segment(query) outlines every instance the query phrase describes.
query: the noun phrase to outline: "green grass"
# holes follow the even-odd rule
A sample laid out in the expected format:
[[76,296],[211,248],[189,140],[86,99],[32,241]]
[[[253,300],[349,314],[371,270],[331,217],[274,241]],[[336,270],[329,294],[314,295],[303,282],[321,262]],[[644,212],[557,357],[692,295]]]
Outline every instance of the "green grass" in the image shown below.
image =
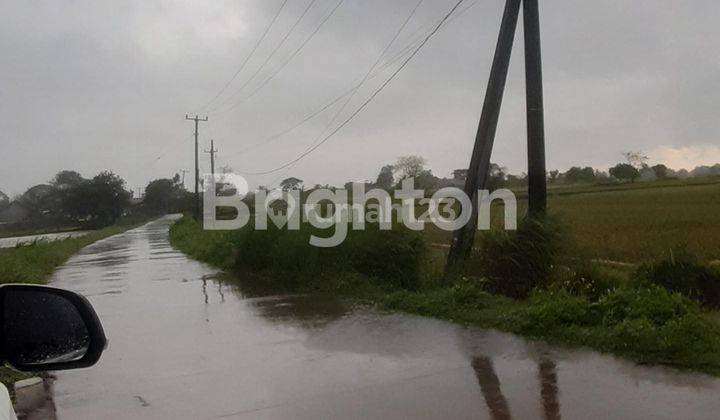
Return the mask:
[[122,232],[123,227],[110,227],[95,231],[83,236],[53,241],[38,240],[32,243],[11,248],[0,249],[0,284],[9,283],[25,283],[40,284],[44,283],[57,267],[62,264],[74,254],[84,247],[103,238]]
[[[720,316],[701,307],[691,300],[658,287],[641,285],[633,281],[633,272],[629,267],[603,264],[593,266],[592,271],[574,276],[576,282],[588,281],[587,274],[592,277],[588,288],[570,288],[577,294],[572,294],[563,287],[536,291],[527,299],[517,300],[487,293],[487,280],[479,277],[457,277],[448,282],[441,281],[444,250],[430,249],[403,263],[416,265],[420,273],[419,278],[409,287],[394,280],[384,281],[383,272],[394,273],[394,267],[381,265],[370,275],[343,258],[344,253],[324,253],[310,248],[304,240],[282,232],[273,233],[279,238],[275,242],[247,236],[241,232],[207,232],[191,219],[185,218],[171,227],[170,238],[172,245],[193,257],[231,271],[239,272],[243,290],[249,294],[312,293],[353,298],[377,304],[381,308],[431,316],[457,322],[502,330],[563,345],[583,346],[626,357],[641,363],[661,364],[704,372],[720,376]],[[248,252],[254,260],[268,258],[255,265],[240,256]],[[403,247],[396,242],[382,253],[391,253]],[[287,245],[280,256],[275,256],[277,243]],[[356,244],[351,244],[348,249],[364,251]],[[347,240],[353,242],[358,239],[351,237]],[[378,259],[382,254],[372,254]]]
[[[684,248],[705,262],[720,260],[720,177],[709,177],[604,186],[600,185],[550,186],[548,204],[549,212],[565,224],[574,243],[587,255],[593,258],[632,263],[637,263],[666,256],[671,249]],[[433,244],[448,244],[452,234],[431,226],[424,231],[427,242]],[[524,191],[517,191],[520,216],[525,210]],[[496,207],[493,212],[493,224],[499,227],[502,214]],[[482,239],[482,232],[477,235],[478,244]]]

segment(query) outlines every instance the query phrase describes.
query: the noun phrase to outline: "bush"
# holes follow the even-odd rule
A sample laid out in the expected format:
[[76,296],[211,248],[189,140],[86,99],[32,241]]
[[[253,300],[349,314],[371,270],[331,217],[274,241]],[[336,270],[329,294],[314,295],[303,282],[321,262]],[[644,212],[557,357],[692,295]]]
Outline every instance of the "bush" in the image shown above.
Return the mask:
[[552,277],[552,282],[548,289],[553,290],[564,290],[574,295],[587,297],[592,301],[597,301],[603,295],[620,287],[623,283],[621,279],[611,273],[601,269],[587,260],[583,260],[579,263],[574,263],[567,265],[560,265],[555,267]]
[[484,236],[479,251],[473,256],[471,264],[479,270],[479,274],[489,279],[487,283],[490,292],[504,295],[513,298],[526,298],[532,290],[539,286],[545,286],[549,284],[553,267],[561,248],[561,234],[558,229],[558,224],[546,218],[526,218],[521,223],[516,231],[491,231]]
[[327,236],[327,232],[302,223],[300,230],[279,229],[271,222],[266,230],[256,230],[250,225],[234,232],[205,232],[191,218],[185,218],[171,227],[171,239],[174,244],[193,257],[227,268],[248,269],[258,271],[270,270],[278,272],[286,286],[307,284],[318,281],[320,276],[333,277],[325,274],[360,273],[372,279],[377,285],[390,289],[416,290],[420,282],[420,269],[424,254],[424,243],[418,233],[400,227],[387,231],[380,230],[377,225],[367,225],[365,231],[349,231],[346,239],[340,246],[329,248],[320,248],[310,245],[310,235]]
[[574,295],[565,290],[551,291],[540,291],[533,293],[528,302],[528,306],[521,310],[526,329],[541,332],[568,326],[613,328],[634,320],[657,328],[670,322],[691,315],[698,315],[702,312],[697,304],[680,295],[658,287],[638,289],[623,288],[613,290],[601,296],[597,302],[592,302],[586,297]]
[[679,294],[670,292],[657,286],[652,286],[648,288],[632,289],[627,288],[614,290],[600,298],[596,305],[596,311],[600,318],[602,325],[611,326],[617,325],[629,320],[644,320],[655,326],[661,326],[674,319],[678,319],[687,315],[700,313],[699,307],[693,302]]
[[390,286],[410,290],[417,290],[420,282],[420,267],[425,252],[424,243],[420,235],[405,228],[398,228],[388,231],[380,230],[377,225],[368,225],[364,231],[357,231],[351,232],[344,244],[340,246],[349,256],[355,270],[368,276],[386,281]]
[[668,290],[679,293],[704,305],[716,308],[720,307],[720,273],[716,270],[699,264],[696,258],[686,251],[671,252],[670,258],[641,266],[636,273],[639,281],[660,286]]

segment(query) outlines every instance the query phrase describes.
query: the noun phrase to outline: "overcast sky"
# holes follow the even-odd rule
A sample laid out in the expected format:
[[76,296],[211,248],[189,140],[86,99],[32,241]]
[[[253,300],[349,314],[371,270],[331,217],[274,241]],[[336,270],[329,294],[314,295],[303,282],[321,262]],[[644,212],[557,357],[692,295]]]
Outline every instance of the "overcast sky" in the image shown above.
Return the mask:
[[[317,0],[259,75],[246,83],[313,0],[290,0],[245,69],[209,108],[204,108],[236,72],[280,6],[283,0],[187,1],[152,0],[112,1],[3,1],[0,20],[0,189],[11,195],[48,180],[60,169],[74,169],[89,177],[106,168],[120,174],[133,189],[146,184],[149,180],[192,169],[192,124],[184,119],[185,113],[200,112],[211,120],[200,125],[202,149],[214,138],[219,149],[219,163],[241,171],[266,171],[289,161],[315,142],[327,127],[334,128],[377,88],[401,62],[387,62],[429,30],[457,0],[425,0],[379,65],[381,71],[360,89],[334,124],[329,124],[342,102],[285,136],[264,143],[264,139],[295,125],[307,115],[340,95],[362,79],[419,0],[346,0],[293,60],[251,98],[245,99],[290,56],[339,0]],[[576,164],[605,168],[619,161],[624,150],[643,150],[655,161],[677,168],[720,162],[718,105],[720,101],[720,3],[710,0],[582,0],[570,1],[548,0],[541,3],[548,168],[564,169]],[[446,25],[372,103],[336,136],[286,172],[313,185],[374,178],[381,166],[409,153],[424,156],[437,176],[447,176],[452,169],[466,167],[474,138],[504,2],[500,0],[464,0],[470,8]],[[493,158],[517,174],[526,168],[522,36],[518,33]],[[252,185],[269,185],[287,173],[248,177]],[[201,170],[208,171],[208,154],[201,154]],[[241,154],[248,145],[262,144]]]

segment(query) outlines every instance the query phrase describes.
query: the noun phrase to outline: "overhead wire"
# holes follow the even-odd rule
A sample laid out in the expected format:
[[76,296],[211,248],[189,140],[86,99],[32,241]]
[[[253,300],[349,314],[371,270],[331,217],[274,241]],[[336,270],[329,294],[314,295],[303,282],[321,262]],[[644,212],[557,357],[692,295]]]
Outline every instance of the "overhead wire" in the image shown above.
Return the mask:
[[290,166],[298,162],[316,150],[328,141],[348,124],[370,104],[395,78],[419,52],[447,21],[465,0],[458,0],[450,10],[403,62],[370,96],[367,100],[362,103],[359,107],[336,128],[321,140],[303,152],[295,158],[273,169],[261,171],[251,171],[239,172],[248,175],[262,175],[277,172]]
[[[317,0],[310,0],[310,1],[301,14],[279,42],[266,58],[263,62],[247,80],[230,96],[229,101],[231,101],[243,92],[244,89],[255,79],[271,60],[280,49],[287,41]],[[220,104],[210,112],[213,112],[226,105],[228,101]]]
[[251,98],[261,90],[285,68],[304,48],[309,43],[325,24],[335,13],[342,4],[343,4],[344,0],[339,0],[333,8],[319,23],[300,45],[279,67],[247,96],[243,101],[244,102]]
[[[312,111],[292,126],[262,139],[249,145],[234,153],[227,156],[229,157],[238,156],[265,144],[270,143],[288,134],[324,112],[348,96],[355,93],[359,89],[363,83],[361,79],[357,80],[352,84],[350,88],[344,91],[339,95],[328,102]],[[409,37],[415,39],[400,50],[391,58],[384,63],[374,74],[370,75],[366,81],[378,77],[382,71],[388,68],[401,59],[413,49],[421,40],[422,36],[416,37],[422,29],[432,25],[423,25]],[[473,2],[452,16],[446,23],[448,23],[464,14],[471,8],[477,4],[479,0],[474,0]]]
[[320,138],[332,126],[348,105],[357,93],[360,88],[365,84],[372,73],[379,64],[382,59],[404,30],[417,11],[420,6],[425,0],[419,0],[413,8],[410,13],[395,33],[393,37],[379,55],[368,71],[366,73],[361,81],[350,94],[342,106],[338,110],[322,132],[321,131]]
[[212,99],[200,108],[202,110],[206,109],[218,99],[231,85],[239,75],[240,75],[265,39],[284,9],[288,1],[289,0],[283,0],[279,8],[248,55],[246,57],[238,69],[226,83],[216,94]]

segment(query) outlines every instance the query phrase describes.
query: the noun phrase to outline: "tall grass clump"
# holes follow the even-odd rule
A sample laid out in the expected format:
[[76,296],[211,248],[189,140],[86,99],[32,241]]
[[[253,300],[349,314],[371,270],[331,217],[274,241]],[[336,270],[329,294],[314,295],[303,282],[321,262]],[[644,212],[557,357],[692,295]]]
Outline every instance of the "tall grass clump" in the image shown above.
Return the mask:
[[597,349],[631,357],[642,362],[670,364],[681,367],[720,373],[720,326],[706,315],[697,303],[681,295],[657,286],[644,288],[619,288],[605,294],[596,302],[590,301],[587,297],[574,295],[566,291],[541,291],[533,293],[527,304],[506,318],[506,329],[530,336],[555,339],[570,343],[590,346]]
[[226,232],[205,232],[193,219],[185,218],[171,228],[171,243],[195,258],[226,268],[275,273],[277,278],[286,284],[301,289],[315,282],[325,282],[347,277],[340,274],[354,273],[362,275],[376,285],[386,289],[397,289],[416,290],[420,282],[422,261],[425,254],[424,242],[419,234],[398,225],[391,230],[380,230],[377,225],[369,224],[361,231],[348,231],[347,237],[338,247],[322,248],[310,245],[310,236],[326,237],[333,233],[301,223],[299,231],[280,228],[271,223],[263,230],[257,230],[250,224],[236,231]]
[[638,281],[660,286],[668,290],[679,293],[704,305],[715,308],[720,308],[720,273],[717,269],[705,266],[699,263],[697,258],[685,250],[671,251],[669,258],[642,265],[637,272]]
[[490,292],[513,298],[526,298],[534,288],[548,285],[555,265],[561,252],[562,236],[558,223],[547,217],[528,217],[521,222],[516,231],[490,231],[483,236],[479,249],[473,252],[468,268],[471,273],[480,275],[486,279],[486,286]]

